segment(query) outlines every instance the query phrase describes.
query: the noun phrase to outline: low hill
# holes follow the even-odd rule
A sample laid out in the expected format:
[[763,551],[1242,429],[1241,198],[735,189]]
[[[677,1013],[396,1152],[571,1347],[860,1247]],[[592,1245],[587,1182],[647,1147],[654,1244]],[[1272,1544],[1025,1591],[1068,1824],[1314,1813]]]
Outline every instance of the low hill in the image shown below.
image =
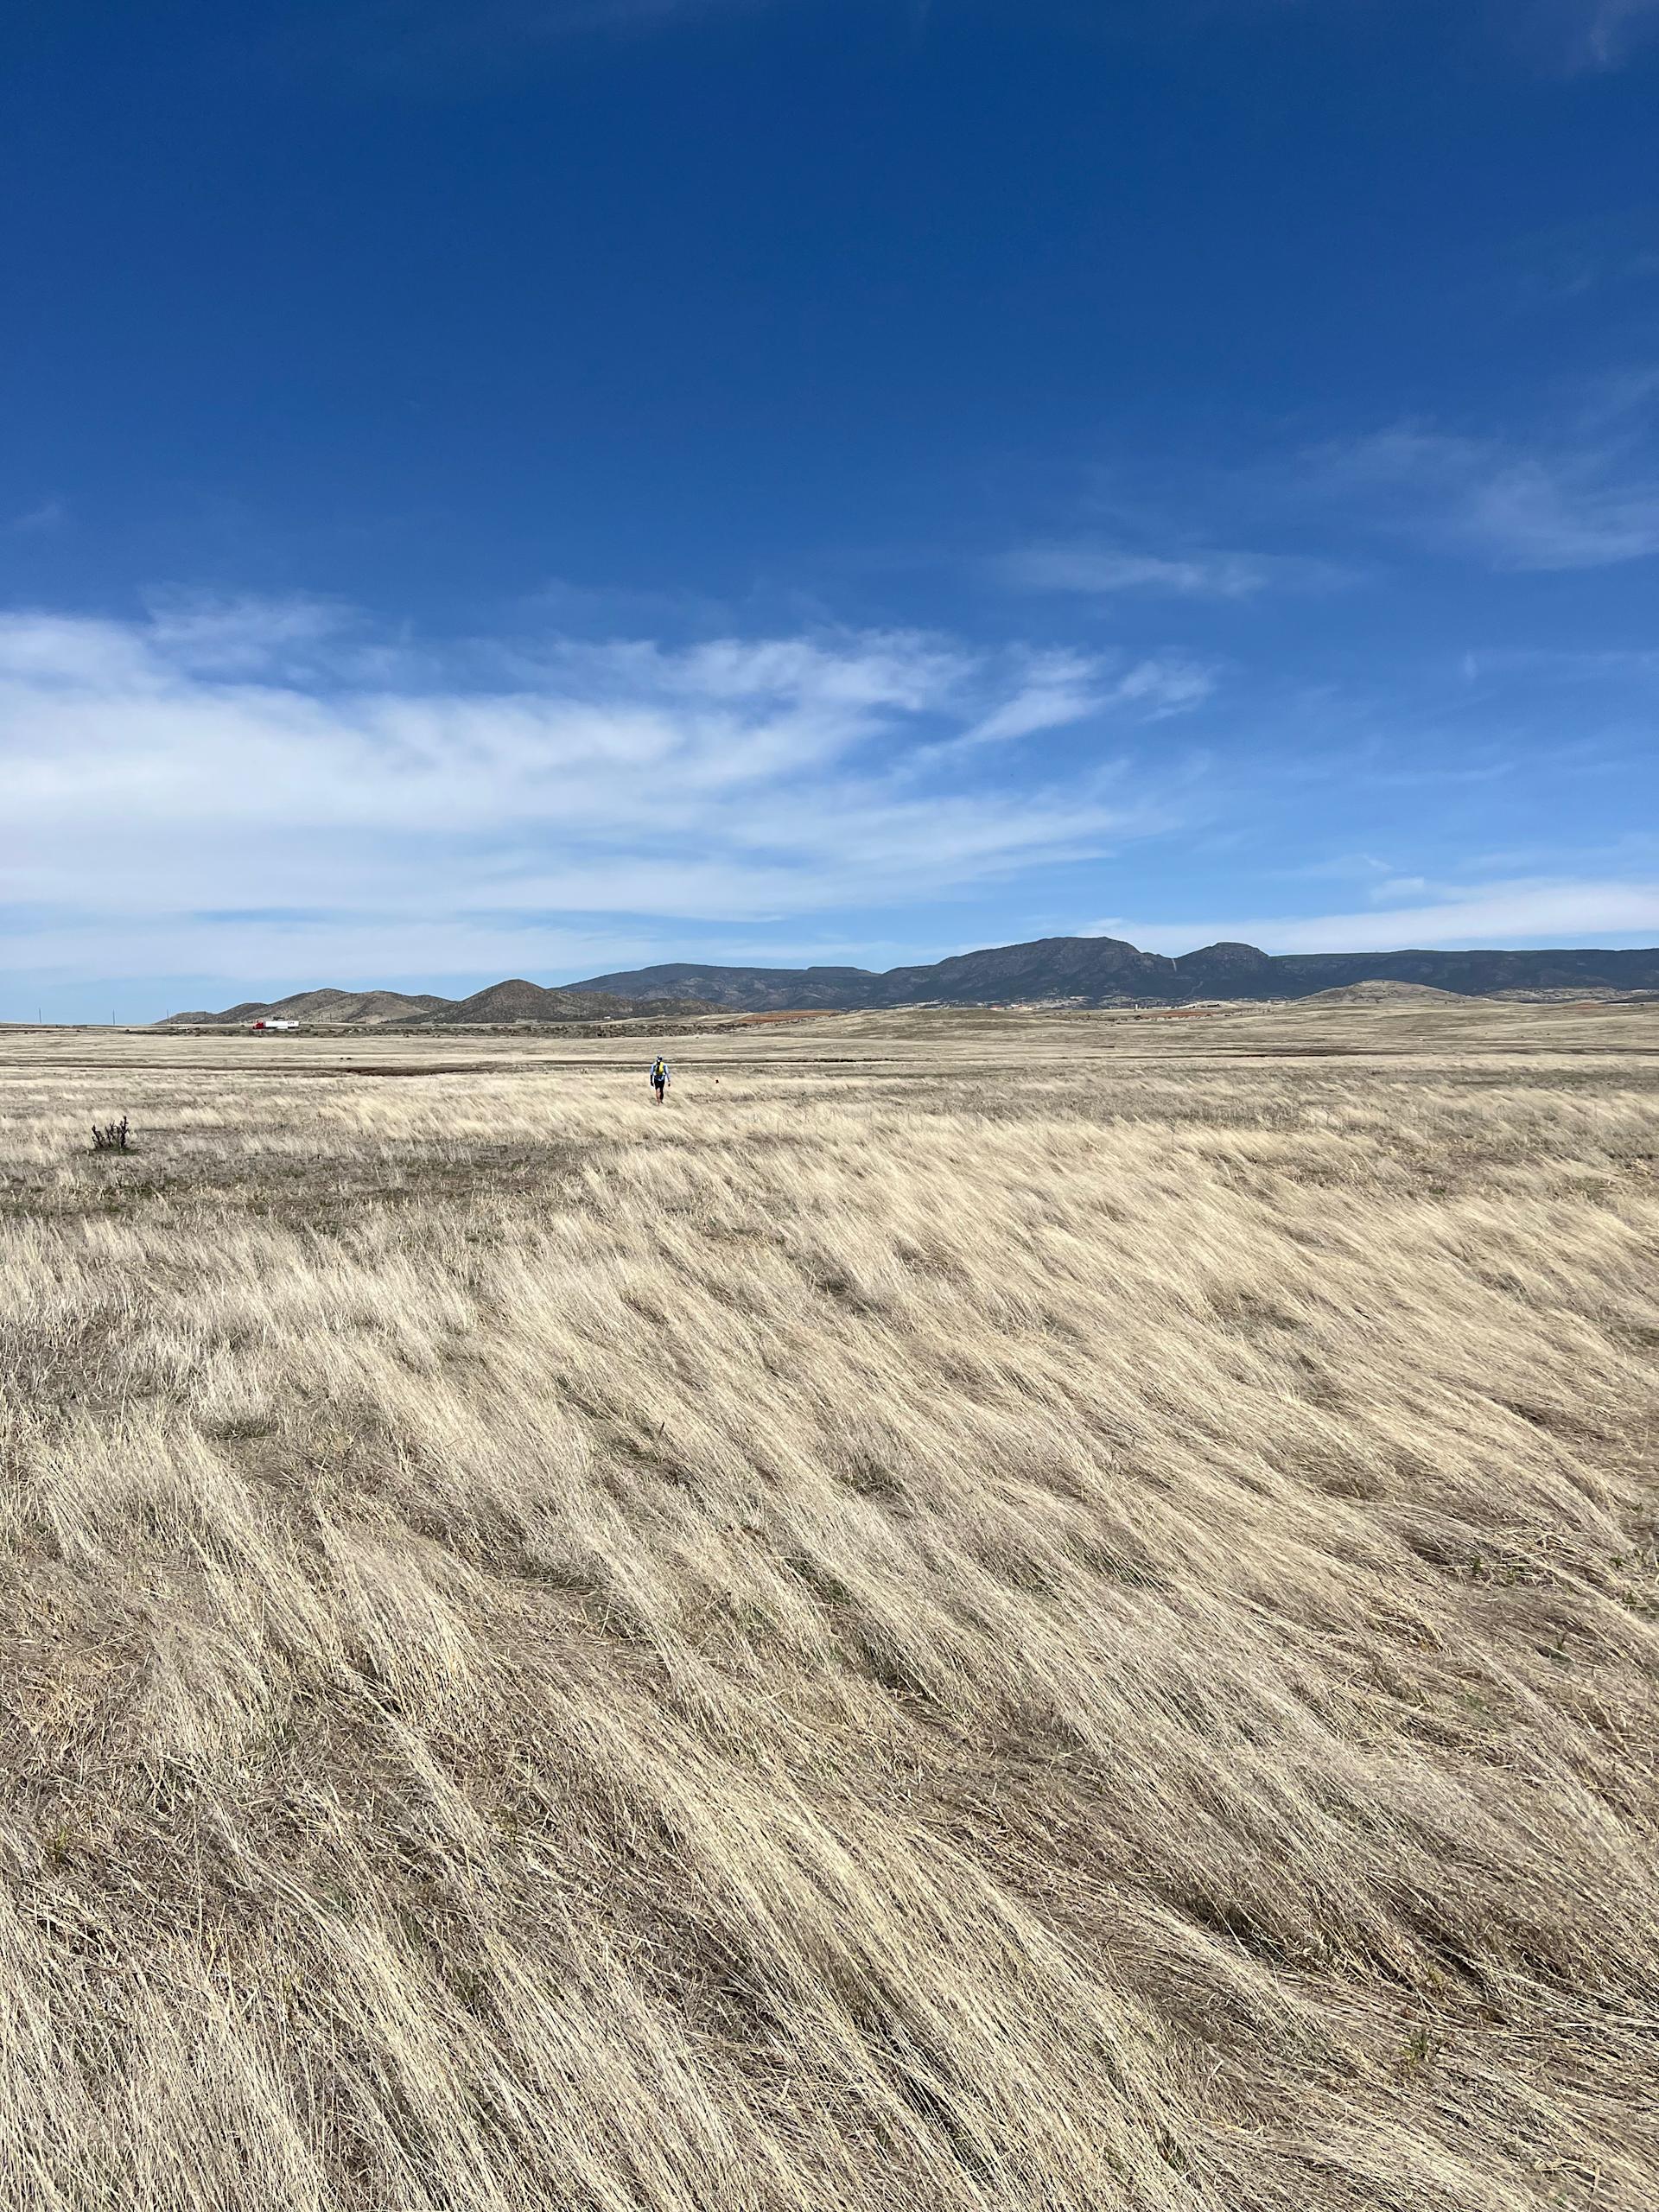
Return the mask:
[[453,1003],[435,995],[411,995],[386,990],[352,992],[331,988],[319,988],[294,994],[273,1002],[245,1001],[219,1012],[199,1010],[172,1014],[156,1027],[241,1026],[257,1020],[294,1019],[313,1025],[374,1025],[420,1017]]
[[1313,994],[1301,1002],[1311,1005],[1408,1005],[1414,1003],[1456,1003],[1462,995],[1428,985],[1379,980],[1333,987]]

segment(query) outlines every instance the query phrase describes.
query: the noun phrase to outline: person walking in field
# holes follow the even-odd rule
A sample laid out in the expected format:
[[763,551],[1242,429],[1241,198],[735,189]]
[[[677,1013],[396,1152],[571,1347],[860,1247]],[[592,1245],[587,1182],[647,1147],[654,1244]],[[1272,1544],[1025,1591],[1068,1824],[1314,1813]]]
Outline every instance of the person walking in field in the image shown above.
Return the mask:
[[649,1075],[649,1079],[656,1103],[661,1104],[672,1077],[666,1059],[659,1055],[652,1062]]

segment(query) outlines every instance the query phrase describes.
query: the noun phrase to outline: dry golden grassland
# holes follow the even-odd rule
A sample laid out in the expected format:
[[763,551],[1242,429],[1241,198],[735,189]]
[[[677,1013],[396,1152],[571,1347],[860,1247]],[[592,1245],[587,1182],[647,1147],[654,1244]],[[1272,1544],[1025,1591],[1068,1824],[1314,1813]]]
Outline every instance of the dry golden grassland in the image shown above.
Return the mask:
[[[104,1038],[16,1032],[0,1039],[0,2204],[11,2212],[1036,2212],[1645,2208],[1659,2201],[1659,1600],[1655,1584],[1658,1008],[1289,1009],[1166,1024],[1109,1017],[855,1016],[666,1039],[677,1084],[656,1110],[640,1042]],[[93,1154],[88,1125],[126,1111],[137,1149]]]

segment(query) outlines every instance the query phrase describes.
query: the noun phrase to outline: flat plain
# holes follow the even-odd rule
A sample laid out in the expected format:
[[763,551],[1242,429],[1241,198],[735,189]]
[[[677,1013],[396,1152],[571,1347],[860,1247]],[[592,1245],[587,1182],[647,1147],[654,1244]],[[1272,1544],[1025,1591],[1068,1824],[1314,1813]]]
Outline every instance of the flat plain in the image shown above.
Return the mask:
[[[631,1039],[0,1033],[0,2202],[7,2212],[819,2212],[1629,2209],[1659,2202],[1659,1006],[1467,1003],[1191,1015],[881,1014]],[[127,1115],[133,1149],[94,1154],[90,1125]],[[658,1040],[677,1078],[660,1111],[644,1082]]]

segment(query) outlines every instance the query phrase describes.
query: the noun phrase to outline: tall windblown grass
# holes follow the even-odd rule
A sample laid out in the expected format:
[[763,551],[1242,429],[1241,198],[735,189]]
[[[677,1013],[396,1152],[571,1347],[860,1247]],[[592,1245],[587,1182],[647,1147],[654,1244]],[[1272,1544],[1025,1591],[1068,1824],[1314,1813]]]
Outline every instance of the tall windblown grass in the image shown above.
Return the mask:
[[[1,1272],[0,2202],[10,2212],[1095,2212],[1095,2208],[1633,2208],[1659,2200],[1659,1588],[1655,1580],[1656,1116],[1634,1074],[1124,1065],[1106,1078],[1008,1059],[954,1090],[840,1070],[686,1066],[660,1114],[637,1071],[539,1069],[394,1082],[41,1070],[10,1079]],[[105,1103],[131,1112],[134,1153],[79,1150]]]

